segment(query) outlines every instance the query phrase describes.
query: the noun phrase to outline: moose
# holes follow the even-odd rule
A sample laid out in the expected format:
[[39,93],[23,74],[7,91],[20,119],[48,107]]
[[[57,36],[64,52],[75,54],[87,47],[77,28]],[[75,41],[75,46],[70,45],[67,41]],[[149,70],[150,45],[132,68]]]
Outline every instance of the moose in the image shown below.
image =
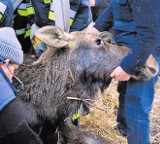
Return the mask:
[[[97,94],[100,89],[102,93],[108,86],[112,79],[110,74],[116,66],[117,67],[123,58],[131,50],[127,48],[109,44],[110,35],[106,34],[102,34],[101,36],[97,36],[81,32],[66,33],[57,27],[53,26],[45,26],[36,31],[35,36],[49,47],[39,58],[38,60],[30,64],[25,64],[20,67],[17,74],[24,84],[24,88],[22,92],[19,93],[17,97],[26,117],[29,126],[43,138],[44,135],[41,135],[39,127],[43,127],[47,120],[53,127],[53,131],[58,130],[58,144],[97,144],[101,143],[108,144],[113,144],[109,140],[103,141],[87,136],[71,122],[74,114],[84,115],[89,113],[89,107],[93,100],[97,100]],[[140,69],[137,72],[132,78],[138,80],[147,80],[156,75],[158,70],[157,63],[151,54],[144,66]]]

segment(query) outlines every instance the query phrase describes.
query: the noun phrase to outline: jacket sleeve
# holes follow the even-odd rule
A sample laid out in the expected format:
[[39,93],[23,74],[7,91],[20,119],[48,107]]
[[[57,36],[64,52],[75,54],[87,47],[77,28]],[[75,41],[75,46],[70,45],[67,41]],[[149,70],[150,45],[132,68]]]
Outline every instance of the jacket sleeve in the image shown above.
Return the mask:
[[109,5],[110,1],[111,0],[95,0],[95,7],[107,7]]
[[129,0],[130,5],[132,12],[133,18],[135,23],[136,37],[136,42],[133,48],[129,53],[122,61],[120,65],[124,71],[128,73],[129,74],[134,74],[140,67],[144,65],[147,59],[151,53],[153,53],[156,46],[156,45],[160,39],[160,17],[159,19],[160,11],[160,1],[158,0],[147,1],[141,0]]
[[78,10],[76,15],[72,26],[71,27],[71,32],[74,31],[80,31],[86,28],[92,21],[92,16],[90,7],[89,2],[88,0],[80,0],[80,2]]
[[45,0],[31,0],[33,6],[35,11],[35,22],[37,26],[42,27],[47,25],[51,25],[53,24],[49,22],[51,21],[48,19],[48,14],[50,7],[50,3],[45,4],[44,1]]
[[109,4],[109,5],[99,17],[96,21],[94,27],[98,30],[102,32],[103,31],[108,31],[113,25],[113,16],[112,3]]
[[14,10],[13,12],[13,6],[10,0],[0,0],[0,27],[12,27],[13,14]]

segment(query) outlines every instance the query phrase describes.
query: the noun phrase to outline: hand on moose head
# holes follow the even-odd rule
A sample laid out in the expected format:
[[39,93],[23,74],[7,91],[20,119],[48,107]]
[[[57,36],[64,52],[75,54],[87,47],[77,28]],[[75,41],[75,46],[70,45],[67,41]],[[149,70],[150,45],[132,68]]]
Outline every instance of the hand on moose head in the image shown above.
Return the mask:
[[89,0],[89,2],[91,7],[94,6],[95,6],[95,0]]
[[130,75],[123,70],[119,65],[118,67],[114,69],[114,70],[111,74],[110,76],[116,80],[121,81],[128,81],[130,79],[131,75]]
[[86,33],[87,33],[93,34],[98,36],[102,33],[99,31],[91,25],[90,24],[87,28]]

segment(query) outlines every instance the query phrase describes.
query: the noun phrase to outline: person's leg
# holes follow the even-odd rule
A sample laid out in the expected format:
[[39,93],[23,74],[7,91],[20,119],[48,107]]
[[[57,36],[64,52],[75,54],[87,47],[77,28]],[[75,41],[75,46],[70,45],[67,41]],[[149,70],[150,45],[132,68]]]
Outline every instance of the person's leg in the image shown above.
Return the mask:
[[36,133],[35,134],[31,128],[30,128],[26,122],[21,109],[17,101],[15,100],[14,100],[8,104],[0,113],[0,144],[42,144],[41,140],[40,139]]
[[119,93],[119,104],[117,118],[117,123],[118,121],[117,127],[120,132],[123,136],[127,136],[127,131],[128,127],[127,127],[125,115],[124,111],[125,99],[126,92],[127,82],[119,82],[118,85],[118,89],[117,89]]
[[149,136],[150,132],[150,120],[149,116],[152,105],[153,100],[154,96],[154,84],[155,78],[145,82],[140,82],[132,80],[129,80],[127,86],[126,96],[125,103],[125,112],[127,125],[129,129],[128,131],[128,135],[127,140],[128,138],[128,144],[150,144]]

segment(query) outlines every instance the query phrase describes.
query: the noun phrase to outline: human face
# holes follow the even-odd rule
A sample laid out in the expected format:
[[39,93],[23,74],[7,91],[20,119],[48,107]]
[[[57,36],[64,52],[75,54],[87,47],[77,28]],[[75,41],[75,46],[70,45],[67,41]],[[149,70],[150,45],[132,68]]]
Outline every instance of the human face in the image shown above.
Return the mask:
[[11,82],[12,80],[12,78],[15,70],[18,69],[19,65],[14,63],[9,62],[9,59],[6,59],[5,62],[5,64],[3,64],[1,63],[0,65],[3,70],[9,79]]

